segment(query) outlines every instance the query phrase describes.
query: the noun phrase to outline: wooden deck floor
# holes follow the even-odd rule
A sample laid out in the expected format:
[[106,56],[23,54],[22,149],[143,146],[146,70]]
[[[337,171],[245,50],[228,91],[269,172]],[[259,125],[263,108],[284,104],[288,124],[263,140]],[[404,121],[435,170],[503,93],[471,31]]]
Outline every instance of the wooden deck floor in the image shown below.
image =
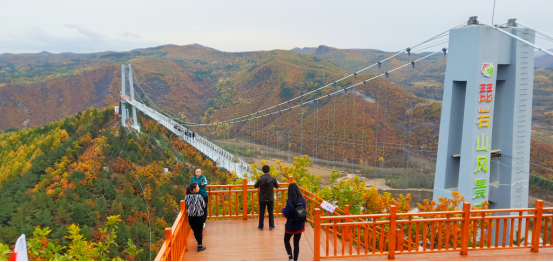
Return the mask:
[[[188,249],[182,260],[199,261],[248,261],[252,260],[261,261],[282,261],[287,260],[287,255],[283,244],[285,218],[275,218],[276,230],[268,231],[268,218],[265,219],[265,231],[259,231],[257,227],[258,223],[257,219],[240,220],[208,221],[204,230],[204,244],[208,249],[200,253],[196,251],[197,243],[192,234],[188,241]],[[496,261],[504,260],[509,261],[553,261],[553,248],[541,248],[539,253],[533,253],[529,249],[484,251],[469,251],[468,256],[462,256],[457,252],[425,254],[397,254],[395,260],[402,261]],[[313,248],[313,229],[306,224],[306,230],[303,234],[300,243],[299,261],[313,261],[314,257]],[[386,255],[367,257],[336,259],[345,261],[360,260],[368,261],[377,260],[388,260]],[[320,253],[324,252],[323,246]]]
[[[265,222],[265,230],[260,232],[257,228],[258,224],[258,219],[239,220],[207,221],[204,231],[204,237],[203,244],[208,248],[204,251],[200,252],[196,251],[197,242],[193,236],[190,236],[188,243],[188,250],[184,255],[183,260],[192,261],[207,261],[260,260],[281,261],[288,260],[287,254],[284,245],[284,225],[286,220],[283,218],[275,218],[275,223],[276,229],[272,231],[268,231],[268,220],[266,217]],[[314,258],[313,251],[309,245],[305,235],[303,235],[300,244],[300,251],[299,260],[304,261],[313,261]]]

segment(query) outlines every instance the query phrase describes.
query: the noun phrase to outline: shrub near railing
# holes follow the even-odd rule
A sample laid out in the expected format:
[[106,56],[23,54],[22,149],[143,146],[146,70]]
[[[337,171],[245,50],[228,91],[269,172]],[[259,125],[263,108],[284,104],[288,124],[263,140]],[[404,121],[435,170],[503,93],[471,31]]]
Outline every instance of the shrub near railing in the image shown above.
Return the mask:
[[[490,250],[524,248],[530,248],[535,252],[544,247],[553,247],[553,237],[547,235],[551,230],[553,214],[543,214],[543,212],[553,211],[553,208],[543,208],[543,201],[536,200],[536,208],[514,209],[477,210],[471,210],[469,203],[464,203],[462,211],[452,211],[417,213],[397,213],[394,205],[388,214],[345,216],[322,216],[319,208],[315,209],[315,233],[314,246],[315,260],[326,258],[334,259],[339,258],[387,255],[392,260],[396,254],[435,253],[459,251],[462,256],[473,250]],[[539,232],[532,235],[531,243],[527,242],[531,223],[533,227],[532,232]],[[490,216],[490,213],[519,213],[515,215]],[[326,249],[321,256],[321,239],[323,239]],[[543,243],[539,243],[543,232]],[[527,212],[534,213],[528,216]],[[352,251],[355,245],[356,252]]]

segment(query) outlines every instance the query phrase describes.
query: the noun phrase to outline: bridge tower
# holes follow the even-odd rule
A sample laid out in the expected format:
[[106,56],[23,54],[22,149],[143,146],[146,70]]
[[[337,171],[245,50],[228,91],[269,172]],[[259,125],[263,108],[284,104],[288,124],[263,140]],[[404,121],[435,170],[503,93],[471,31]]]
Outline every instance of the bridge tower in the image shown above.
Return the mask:
[[[126,121],[129,116],[126,106],[127,104],[126,99],[134,100],[135,99],[133,79],[131,65],[122,64],[121,67],[121,109],[120,107],[122,125],[126,127]],[[132,109],[133,123],[132,127],[139,130],[137,119],[136,108],[130,105]],[[130,93],[129,97],[126,96],[126,89],[127,75],[128,78]]]
[[[477,17],[471,17],[467,25],[450,31],[449,42],[449,51],[445,78],[433,199],[437,201],[441,197],[451,198],[451,191],[458,191],[465,197],[465,201],[477,206],[484,201],[489,201],[491,209],[516,208],[528,208],[530,150],[532,107],[534,60],[534,48],[498,31],[493,28],[479,24]],[[502,29],[531,43],[535,42],[535,30],[517,27],[516,19],[509,19],[508,24]]]

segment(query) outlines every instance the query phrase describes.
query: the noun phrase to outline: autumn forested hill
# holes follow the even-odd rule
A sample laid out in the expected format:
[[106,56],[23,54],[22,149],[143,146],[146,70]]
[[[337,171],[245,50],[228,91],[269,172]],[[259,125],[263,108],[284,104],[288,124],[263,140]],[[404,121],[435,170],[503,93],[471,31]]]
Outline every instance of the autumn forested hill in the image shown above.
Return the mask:
[[[33,128],[0,134],[0,250],[6,247],[1,244],[12,245],[22,233],[26,234],[28,242],[37,244],[29,246],[31,260],[58,260],[54,253],[65,254],[64,260],[110,260],[118,257],[128,260],[149,260],[154,258],[164,239],[164,229],[174,222],[180,208],[179,203],[184,197],[184,188],[190,182],[190,166],[201,166],[209,180],[216,184],[232,183],[233,179],[228,172],[220,170],[200,153],[173,136],[164,128],[153,121],[145,118],[139,118],[143,133],[139,134],[130,128],[123,128],[115,122],[112,106],[103,110],[90,108],[71,117]],[[105,228],[114,229],[116,233],[105,232]],[[78,249],[82,243],[88,251]],[[82,240],[77,239],[75,235],[82,235]],[[79,226],[79,230],[75,230],[71,225]],[[0,258],[4,259],[4,253],[0,252]],[[59,249],[66,245],[67,250]]]

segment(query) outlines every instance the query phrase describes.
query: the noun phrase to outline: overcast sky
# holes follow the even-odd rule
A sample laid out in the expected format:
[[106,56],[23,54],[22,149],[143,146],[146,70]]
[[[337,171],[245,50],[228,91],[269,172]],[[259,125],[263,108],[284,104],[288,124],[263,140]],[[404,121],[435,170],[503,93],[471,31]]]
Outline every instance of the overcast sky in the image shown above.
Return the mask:
[[[464,0],[460,1],[444,0],[405,1],[395,0],[365,1],[288,1],[284,0],[272,1],[162,1],[112,1],[53,1],[2,1],[0,12],[0,53],[67,52],[86,53],[104,51],[123,51],[166,44],[183,45],[197,43],[220,50],[233,52],[280,49],[291,49],[295,47],[313,47],[324,45],[340,48],[373,48],[388,51],[395,51],[420,42],[466,21],[469,16],[478,16],[480,20],[491,23],[493,0]],[[506,23],[508,18],[513,18],[553,35],[552,0],[497,0],[494,23]],[[546,48],[553,48],[553,42],[537,39],[537,44]]]

